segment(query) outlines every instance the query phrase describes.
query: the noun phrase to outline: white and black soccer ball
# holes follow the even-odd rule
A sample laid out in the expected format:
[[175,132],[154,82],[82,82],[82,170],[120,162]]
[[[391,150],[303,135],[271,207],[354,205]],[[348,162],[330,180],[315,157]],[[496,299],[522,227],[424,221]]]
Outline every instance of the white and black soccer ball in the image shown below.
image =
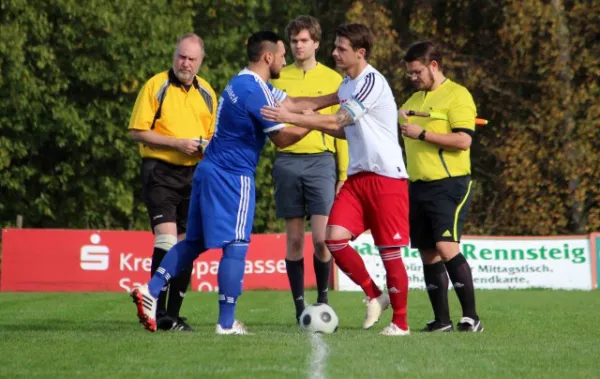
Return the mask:
[[300,329],[305,332],[330,334],[337,331],[339,323],[338,317],[332,307],[327,304],[317,303],[319,304],[308,305],[300,316]]

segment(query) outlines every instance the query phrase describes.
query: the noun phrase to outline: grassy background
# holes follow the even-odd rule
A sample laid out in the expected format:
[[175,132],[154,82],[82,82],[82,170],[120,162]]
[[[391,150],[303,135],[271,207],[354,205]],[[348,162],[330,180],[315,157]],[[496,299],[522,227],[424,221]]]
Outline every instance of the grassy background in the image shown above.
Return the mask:
[[[154,334],[146,332],[137,322],[134,307],[125,293],[0,293],[0,378],[66,378],[75,377],[98,378],[314,378],[311,366],[311,337],[297,330],[290,293],[285,292],[252,291],[244,294],[240,300],[237,318],[245,322],[254,336],[215,336],[214,330],[217,314],[216,293],[189,293],[182,311],[197,332],[193,333],[158,332]],[[600,292],[525,290],[521,291],[481,291],[477,293],[478,309],[486,329],[483,334],[465,333],[428,334],[416,332],[431,318],[426,292],[411,291],[409,302],[409,322],[414,334],[408,337],[384,337],[377,334],[392,319],[389,309],[374,330],[364,331],[359,328],[365,312],[359,293],[330,293],[330,302],[340,317],[340,330],[335,334],[321,337],[328,349],[324,370],[326,378],[439,378],[441,374],[448,378],[596,378],[600,372],[600,329],[596,323],[600,308]],[[451,292],[451,308],[455,323],[460,319],[460,306]],[[316,294],[308,293],[307,300],[314,300]]]

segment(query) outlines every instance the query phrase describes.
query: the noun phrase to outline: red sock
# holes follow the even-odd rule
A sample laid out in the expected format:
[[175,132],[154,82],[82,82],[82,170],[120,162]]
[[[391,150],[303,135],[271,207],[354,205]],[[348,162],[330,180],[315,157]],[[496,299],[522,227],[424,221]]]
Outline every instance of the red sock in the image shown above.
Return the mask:
[[380,255],[386,270],[387,284],[388,292],[393,312],[392,322],[404,330],[408,330],[407,317],[408,283],[408,276],[401,257],[401,250],[396,247],[391,249],[384,249],[380,250]]
[[355,283],[361,287],[369,299],[379,297],[382,293],[370,276],[360,255],[348,244],[349,240],[327,240],[326,242],[327,247],[333,256],[336,263],[345,274]]

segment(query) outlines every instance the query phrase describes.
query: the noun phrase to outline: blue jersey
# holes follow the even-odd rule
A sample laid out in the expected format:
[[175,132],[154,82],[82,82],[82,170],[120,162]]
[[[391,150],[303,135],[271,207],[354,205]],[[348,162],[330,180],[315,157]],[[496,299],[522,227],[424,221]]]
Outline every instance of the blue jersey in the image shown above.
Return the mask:
[[188,216],[186,239],[194,241],[205,248],[218,248],[233,243],[246,243],[250,241],[255,205],[255,192],[254,173],[268,133],[285,127],[285,125],[264,120],[259,110],[266,105],[275,105],[276,99],[281,101],[285,99],[285,93],[264,82],[258,75],[248,70],[244,70],[229,82],[219,101],[215,132],[206,150],[204,158],[197,167],[194,178]]
[[269,83],[265,83],[262,78],[252,71],[245,69],[236,76],[229,82],[219,100],[216,119],[215,132],[206,150],[204,159],[232,173],[253,176],[262,150],[269,132],[283,128],[284,124],[266,121],[259,112],[264,105],[276,105],[275,100],[283,101],[286,95],[283,91],[276,89]]

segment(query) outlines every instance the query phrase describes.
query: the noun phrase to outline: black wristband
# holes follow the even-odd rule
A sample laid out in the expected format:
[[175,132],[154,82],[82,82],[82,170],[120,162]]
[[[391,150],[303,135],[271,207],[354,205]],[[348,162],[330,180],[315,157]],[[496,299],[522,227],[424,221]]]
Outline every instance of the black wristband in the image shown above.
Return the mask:
[[422,141],[424,141],[425,140],[426,130],[421,130],[423,131],[419,134],[418,139]]

